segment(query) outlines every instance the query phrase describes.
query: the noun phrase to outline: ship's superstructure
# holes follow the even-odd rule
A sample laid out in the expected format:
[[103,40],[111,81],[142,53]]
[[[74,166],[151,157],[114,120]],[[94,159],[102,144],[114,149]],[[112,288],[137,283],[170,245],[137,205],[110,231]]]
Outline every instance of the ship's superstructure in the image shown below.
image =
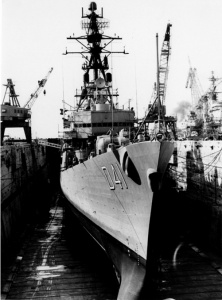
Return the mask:
[[[86,31],[86,36],[81,36],[77,38],[69,37],[83,44],[82,40],[87,40],[88,44],[84,45],[85,51],[80,52],[86,61],[83,65],[84,76],[81,91],[76,93],[77,107],[72,111],[68,111],[69,117],[66,117],[65,108],[62,109],[65,130],[60,178],[61,188],[67,200],[70,209],[84,227],[106,252],[112,261],[120,284],[118,299],[138,300],[141,291],[145,284],[145,278],[150,269],[150,263],[148,259],[151,255],[152,246],[149,242],[150,218],[151,220],[153,198],[161,188],[164,174],[173,151],[174,146],[172,142],[163,139],[150,141],[146,141],[146,135],[137,134],[134,128],[134,113],[132,109],[124,110],[117,109],[112,97],[119,95],[112,89],[112,75],[108,71],[108,57],[112,53],[104,48],[115,38],[105,36],[102,32],[109,22],[103,19],[103,11],[100,15],[96,14],[97,7],[95,2],[91,2],[89,8],[90,14],[82,15],[83,20],[82,26]],[[106,45],[101,43],[104,38]],[[163,105],[159,104],[160,111]],[[86,54],[90,55],[89,59]]]
[[64,124],[64,138],[68,138],[74,141],[81,139],[82,142],[91,140],[92,141],[99,135],[109,132],[113,134],[119,132],[122,128],[131,129],[134,125],[134,113],[133,108],[125,110],[117,108],[117,104],[118,90],[113,88],[112,79],[112,75],[109,71],[109,56],[113,53],[120,53],[127,54],[125,51],[119,52],[108,50],[108,46],[115,40],[121,40],[121,37],[111,37],[103,34],[104,29],[108,28],[109,21],[103,18],[103,10],[99,16],[96,12],[97,8],[96,3],[92,2],[89,7],[90,13],[89,15],[82,13],[82,29],[86,30],[86,35],[77,37],[71,36],[66,39],[78,41],[83,46],[83,50],[79,52],[70,52],[66,50],[65,55],[70,54],[81,54],[85,61],[82,66],[84,72],[83,79],[83,85],[80,90],[76,90],[76,107],[72,110],[61,109],[61,114],[63,114]]

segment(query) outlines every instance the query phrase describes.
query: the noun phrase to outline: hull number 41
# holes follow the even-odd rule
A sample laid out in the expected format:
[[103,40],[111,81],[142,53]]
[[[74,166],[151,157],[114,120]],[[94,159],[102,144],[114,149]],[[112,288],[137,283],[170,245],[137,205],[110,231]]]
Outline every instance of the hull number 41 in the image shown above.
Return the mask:
[[111,166],[112,171],[111,175],[109,171],[106,167],[102,167],[103,172],[106,179],[108,183],[111,190],[115,190],[115,185],[119,184],[122,190],[124,187],[125,189],[129,189],[128,188],[127,184],[123,176],[119,166],[117,165],[119,164],[115,164],[115,167],[112,163]]

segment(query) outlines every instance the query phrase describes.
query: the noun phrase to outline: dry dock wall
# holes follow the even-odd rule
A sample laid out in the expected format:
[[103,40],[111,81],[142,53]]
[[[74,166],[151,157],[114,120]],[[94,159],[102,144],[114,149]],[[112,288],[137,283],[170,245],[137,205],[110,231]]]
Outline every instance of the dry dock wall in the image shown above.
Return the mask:
[[187,215],[185,219],[191,235],[195,241],[206,246],[217,252],[222,256],[222,141],[185,141],[175,141],[175,149],[170,161],[169,167],[167,172],[167,176],[171,186],[175,188],[178,192],[181,205],[185,209],[182,213]]
[[[10,247],[14,237],[17,235],[23,230],[27,223],[32,223],[37,218],[44,217],[44,213],[47,213],[50,204],[49,201],[50,197],[49,196],[51,187],[50,162],[53,158],[53,150],[48,149],[44,146],[33,143],[34,144],[2,146],[1,149],[1,244],[2,254],[6,253]],[[56,153],[58,156],[58,151],[56,148]]]

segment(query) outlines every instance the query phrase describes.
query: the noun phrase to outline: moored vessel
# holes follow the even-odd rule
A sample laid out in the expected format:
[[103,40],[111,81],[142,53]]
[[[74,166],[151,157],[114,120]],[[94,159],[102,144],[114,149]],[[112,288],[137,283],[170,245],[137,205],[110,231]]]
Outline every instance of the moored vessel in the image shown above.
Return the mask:
[[211,84],[205,93],[201,91],[196,68],[190,68],[186,87],[191,87],[192,103],[178,108],[177,112],[181,114],[182,118],[177,125],[177,139],[175,142],[175,149],[168,168],[167,175],[172,182],[172,186],[178,190],[181,201],[186,207],[190,222],[186,222],[191,236],[194,241],[204,246],[221,255],[222,251],[222,236],[221,232],[222,210],[222,117],[222,100],[221,96],[222,78],[216,78],[213,72],[210,78]]
[[[75,109],[66,112],[64,107],[62,111],[64,123],[64,143],[62,149],[62,158],[60,178],[61,188],[69,204],[70,209],[79,220],[82,225],[104,250],[112,261],[120,284],[118,299],[138,299],[146,281],[146,277],[150,270],[148,260],[152,247],[149,243],[150,222],[154,195],[161,189],[163,176],[174,148],[173,142],[164,139],[160,124],[160,116],[157,120],[159,141],[157,136],[151,141],[145,133],[139,134],[138,128],[133,127],[135,123],[134,112],[131,108],[126,110],[117,108],[113,99],[119,94],[112,88],[112,74],[108,72],[109,68],[108,57],[113,53],[105,48],[112,42],[120,37],[109,37],[102,32],[109,22],[103,18],[103,10],[99,16],[96,12],[97,8],[96,2],[91,2],[89,8],[89,14],[82,14],[82,28],[86,30],[85,36],[67,38],[79,41],[84,47],[84,51],[71,53],[80,53],[86,60],[83,66],[84,73],[82,90],[76,94],[78,101]],[[87,44],[82,44],[85,39]],[[67,50],[65,54],[70,54]]]

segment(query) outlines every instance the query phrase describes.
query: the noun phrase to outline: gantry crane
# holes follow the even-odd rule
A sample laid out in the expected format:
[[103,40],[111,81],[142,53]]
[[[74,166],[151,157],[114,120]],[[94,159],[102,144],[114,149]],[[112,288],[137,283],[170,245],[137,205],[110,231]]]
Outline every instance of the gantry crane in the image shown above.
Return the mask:
[[[26,104],[21,108],[18,100],[18,96],[15,92],[14,85],[11,79],[7,79],[6,89],[6,90],[1,107],[1,143],[3,140],[6,127],[7,128],[17,128],[19,127],[24,129],[25,134],[27,142],[31,142],[31,126],[30,128],[31,111],[30,111],[35,101],[46,84],[47,80],[53,69],[52,67],[48,73],[47,73],[46,77],[38,82],[38,87],[34,93],[30,97]],[[8,90],[9,90],[9,98],[6,102],[6,95]]]
[[[14,83],[13,85],[12,79],[7,79],[7,84],[5,84],[6,88],[5,94],[3,100],[1,107],[1,142],[3,141],[4,137],[5,129],[8,128],[23,128],[24,130],[27,142],[31,142],[31,129],[30,125],[28,121],[31,118],[30,113],[28,109],[26,108],[20,107],[19,101],[18,100],[18,96],[15,92]],[[6,96],[8,90],[8,96],[8,100],[6,100]]]

